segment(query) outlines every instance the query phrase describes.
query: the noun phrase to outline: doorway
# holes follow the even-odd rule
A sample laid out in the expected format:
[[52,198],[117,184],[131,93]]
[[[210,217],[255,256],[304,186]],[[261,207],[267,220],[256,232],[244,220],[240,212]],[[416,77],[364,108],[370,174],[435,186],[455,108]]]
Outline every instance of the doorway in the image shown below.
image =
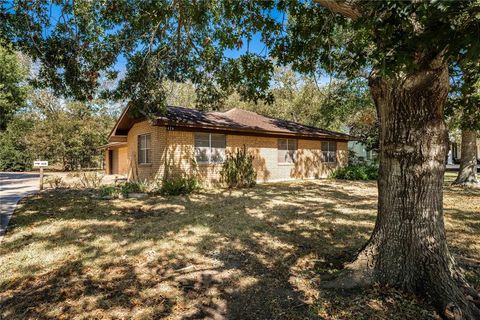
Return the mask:
[[113,174],[113,150],[108,150],[109,153],[108,154],[109,163],[108,164],[108,174]]

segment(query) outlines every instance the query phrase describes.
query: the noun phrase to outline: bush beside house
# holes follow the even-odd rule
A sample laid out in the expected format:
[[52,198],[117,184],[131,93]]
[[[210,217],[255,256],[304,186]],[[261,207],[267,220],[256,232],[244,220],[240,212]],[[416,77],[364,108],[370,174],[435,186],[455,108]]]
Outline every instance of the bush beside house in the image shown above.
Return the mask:
[[160,193],[163,195],[184,195],[189,194],[199,189],[199,185],[198,181],[195,177],[191,176],[189,177],[177,177],[164,180],[160,189]]
[[376,180],[378,177],[378,165],[374,164],[368,164],[364,163],[362,164],[349,164],[348,166],[339,168],[333,171],[330,175],[331,178],[347,180]]
[[256,183],[257,174],[253,165],[253,155],[249,154],[245,145],[243,147],[231,153],[227,153],[227,155],[220,173],[222,182],[223,182],[230,188],[236,188],[251,187],[255,185]]

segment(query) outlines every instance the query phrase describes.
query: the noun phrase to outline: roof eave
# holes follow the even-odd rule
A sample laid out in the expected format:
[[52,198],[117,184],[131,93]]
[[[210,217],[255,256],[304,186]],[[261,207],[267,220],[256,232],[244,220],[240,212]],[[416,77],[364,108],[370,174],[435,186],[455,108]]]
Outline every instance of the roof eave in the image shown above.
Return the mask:
[[98,147],[95,149],[102,150],[108,150],[112,148],[122,147],[127,145],[127,142],[110,142],[106,144]]
[[170,121],[165,118],[157,118],[153,123],[153,125],[159,126],[188,128],[195,129],[195,128],[209,130],[246,133],[257,133],[265,135],[280,136],[303,137],[307,138],[328,139],[349,141],[358,140],[353,137],[349,135],[345,134],[316,134],[298,133],[279,131],[264,130],[260,129],[240,128],[234,128],[226,126],[222,126],[203,124],[181,123],[183,122]]
[[113,135],[109,137],[108,141],[109,143],[122,142],[127,142],[127,135]]

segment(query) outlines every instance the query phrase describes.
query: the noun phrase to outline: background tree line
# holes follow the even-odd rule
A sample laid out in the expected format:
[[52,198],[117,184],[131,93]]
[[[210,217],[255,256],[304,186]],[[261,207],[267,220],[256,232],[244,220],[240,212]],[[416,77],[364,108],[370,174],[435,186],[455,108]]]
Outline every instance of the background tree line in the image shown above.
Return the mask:
[[21,171],[30,170],[34,160],[46,160],[63,170],[98,167],[101,162],[101,154],[98,147],[104,144],[115,120],[115,113],[109,110],[105,101],[97,100],[86,103],[73,100],[62,99],[56,96],[48,89],[33,89],[28,83],[28,78],[31,71],[28,59],[4,45],[0,45],[0,171]]

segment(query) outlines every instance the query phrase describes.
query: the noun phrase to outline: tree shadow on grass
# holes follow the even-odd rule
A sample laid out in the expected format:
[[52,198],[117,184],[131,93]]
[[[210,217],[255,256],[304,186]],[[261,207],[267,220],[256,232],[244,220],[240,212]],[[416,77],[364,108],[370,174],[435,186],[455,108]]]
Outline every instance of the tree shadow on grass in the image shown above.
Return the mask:
[[320,317],[316,305],[322,294],[317,283],[342,266],[367,240],[375,221],[376,191],[371,189],[355,189],[363,184],[316,182],[262,185],[252,189],[236,191],[216,190],[185,197],[156,197],[143,200],[121,200],[101,201],[92,199],[90,194],[78,191],[44,192],[32,197],[15,214],[9,234],[0,248],[0,254],[8,266],[0,276],[1,315],[5,318],[83,318],[262,319],[316,319]]

